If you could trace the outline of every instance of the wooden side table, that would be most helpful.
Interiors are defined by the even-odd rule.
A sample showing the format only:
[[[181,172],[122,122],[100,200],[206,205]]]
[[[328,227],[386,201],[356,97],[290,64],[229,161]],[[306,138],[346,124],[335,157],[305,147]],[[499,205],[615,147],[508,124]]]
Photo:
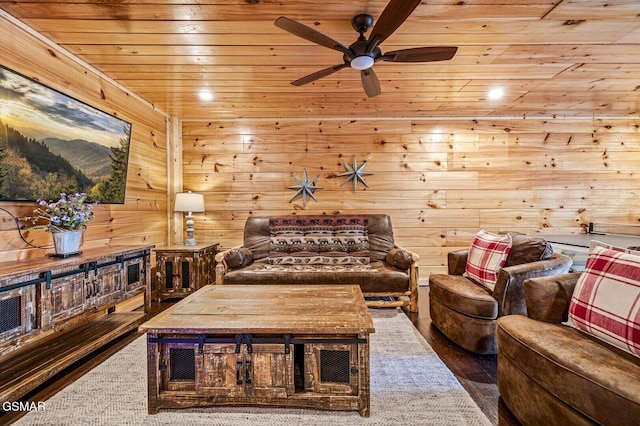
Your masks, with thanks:
[[[217,252],[218,244],[202,243],[193,246],[186,246],[182,244],[160,247],[155,250],[156,256],[156,274],[158,285],[158,301],[170,298],[185,297],[204,286],[215,282],[215,256]]]

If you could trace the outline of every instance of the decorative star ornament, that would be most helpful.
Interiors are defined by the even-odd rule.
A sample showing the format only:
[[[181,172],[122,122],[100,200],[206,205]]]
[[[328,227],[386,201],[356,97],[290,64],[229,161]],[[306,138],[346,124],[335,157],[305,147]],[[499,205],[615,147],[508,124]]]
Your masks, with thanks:
[[[308,180],[307,176],[306,167],[303,172],[303,176],[302,179],[298,179],[297,177],[292,174],[292,178],[296,181],[297,185],[293,186],[289,186],[288,189],[295,189],[296,191],[295,195],[288,201],[291,202],[300,196],[302,198],[303,208],[306,207],[307,196],[311,197],[313,200],[317,202],[317,200],[314,195],[314,191],[323,189],[315,185],[315,182],[319,175],[317,175],[310,180]]]
[[[353,160],[353,165],[348,164],[343,159],[343,164],[347,170],[344,172],[337,175],[338,176],[347,176],[347,179],[340,185],[343,186],[349,182],[353,182],[353,191],[356,192],[358,182],[361,182],[365,187],[369,187],[365,180],[363,176],[369,176],[374,174],[370,173],[364,172],[364,169],[367,163],[367,160],[360,166],[357,165],[357,160],[355,154]]]

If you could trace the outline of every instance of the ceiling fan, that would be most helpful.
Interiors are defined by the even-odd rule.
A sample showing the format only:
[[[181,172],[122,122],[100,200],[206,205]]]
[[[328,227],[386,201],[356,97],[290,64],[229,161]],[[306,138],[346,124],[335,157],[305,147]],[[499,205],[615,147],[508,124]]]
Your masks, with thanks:
[[[360,35],[356,42],[348,47],[326,35],[312,28],[284,16],[278,18],[275,22],[276,26],[299,37],[317,44],[343,53],[343,63],[313,73],[292,82],[293,86],[301,86],[332,74],[344,68],[349,67],[360,71],[362,84],[368,97],[378,96],[381,92],[379,80],[371,67],[379,60],[391,62],[427,62],[449,60],[455,55],[458,47],[422,47],[405,49],[382,53],[378,46],[387,38],[402,24],[421,2],[421,0],[390,0],[380,16],[367,40],[364,35],[373,24],[373,19],[370,15],[364,14],[356,15],[351,22],[352,26]]]

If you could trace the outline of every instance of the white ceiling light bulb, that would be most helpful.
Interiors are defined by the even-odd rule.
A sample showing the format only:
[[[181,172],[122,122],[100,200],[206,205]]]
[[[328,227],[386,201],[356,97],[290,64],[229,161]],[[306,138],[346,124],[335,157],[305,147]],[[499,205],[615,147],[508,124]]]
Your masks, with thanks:
[[[353,59],[350,63],[350,67],[357,70],[364,70],[368,69],[373,65],[375,61],[374,60],[371,56],[365,55],[361,55],[363,56],[358,56]]]

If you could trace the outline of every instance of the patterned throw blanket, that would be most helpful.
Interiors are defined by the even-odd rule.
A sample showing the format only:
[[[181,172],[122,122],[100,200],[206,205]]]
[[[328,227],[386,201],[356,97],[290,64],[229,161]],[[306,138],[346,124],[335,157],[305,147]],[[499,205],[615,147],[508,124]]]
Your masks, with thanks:
[[[311,264],[289,265],[281,265],[283,264],[276,265],[268,264],[257,270],[257,272],[333,272],[338,272],[342,273],[355,272],[370,272],[374,273],[379,271],[368,265],[317,265]]]
[[[269,264],[276,265],[364,265],[370,263],[368,230],[368,218],[361,216],[307,216],[303,217],[287,216],[285,217],[273,217],[269,218],[270,242]]]

